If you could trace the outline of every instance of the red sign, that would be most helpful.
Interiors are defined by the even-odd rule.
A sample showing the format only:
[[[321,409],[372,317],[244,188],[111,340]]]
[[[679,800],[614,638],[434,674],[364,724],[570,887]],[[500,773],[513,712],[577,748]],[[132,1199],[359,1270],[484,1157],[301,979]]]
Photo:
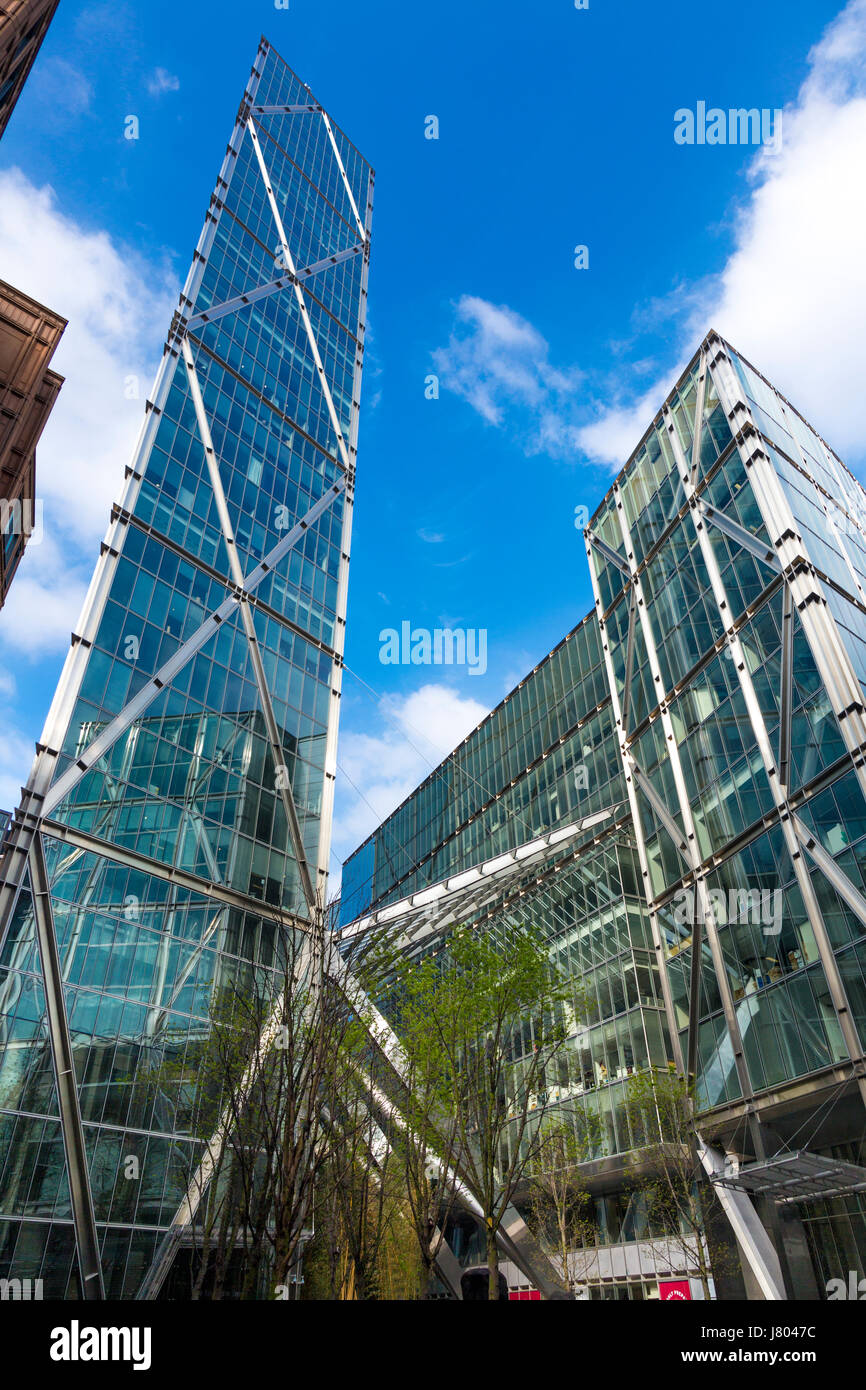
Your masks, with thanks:
[[[539,1291],[535,1290],[509,1290],[509,1301],[540,1301],[541,1296]]]
[[[661,1301],[691,1301],[690,1283],[686,1280],[682,1281],[673,1281],[659,1282],[659,1296]]]

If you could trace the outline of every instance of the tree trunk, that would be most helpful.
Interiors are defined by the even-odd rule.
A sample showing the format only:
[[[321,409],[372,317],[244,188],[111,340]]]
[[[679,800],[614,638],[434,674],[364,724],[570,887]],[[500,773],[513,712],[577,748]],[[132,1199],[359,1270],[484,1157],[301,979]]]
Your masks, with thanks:
[[[487,1261],[489,1274],[488,1293],[488,1300],[499,1300],[499,1278],[498,1249],[495,1230],[489,1217],[486,1232]]]
[[[568,1292],[572,1292],[572,1280],[571,1271],[569,1263],[569,1244],[567,1239],[564,1239],[561,1245],[560,1251],[562,1266],[563,1285]]]

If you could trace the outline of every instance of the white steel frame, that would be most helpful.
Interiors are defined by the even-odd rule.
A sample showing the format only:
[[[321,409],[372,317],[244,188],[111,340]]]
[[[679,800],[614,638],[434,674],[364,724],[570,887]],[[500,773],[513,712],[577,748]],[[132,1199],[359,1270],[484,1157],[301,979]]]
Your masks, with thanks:
[[[850,1058],[849,1073],[866,1105],[866,1058],[804,856],[808,856],[865,925],[866,899],[811,833],[789,803],[792,697],[793,614],[795,606],[862,787],[866,793],[866,711],[860,686],[825,599],[821,585],[735,373],[726,343],[711,332],[700,350],[691,457],[684,454],[667,401],[660,417],[673,453],[678,478],[725,631],[715,646],[730,652],[799,887],[810,918],[834,1009]],[[630,801],[675,1060],[681,1075],[696,1075],[701,951],[704,937],[709,948],[753,1139],[761,1159],[766,1153],[736,1013],[707,888],[708,867],[703,865],[640,578],[618,480],[611,489],[627,560],[587,527],[585,537],[607,674]],[[708,529],[715,528],[783,577],[780,747],[772,748],[739,636],[741,620],[734,622]],[[684,861],[687,881],[694,885],[698,909],[692,939],[687,1056],[682,1055],[658,914],[659,902],[652,890],[638,788]],[[711,376],[756,497],[771,546],[707,503],[699,491],[699,462],[707,381]],[[660,719],[673,776],[684,834],[636,760],[627,726],[635,621],[640,622],[658,705],[650,720]],[[778,1259],[745,1191],[719,1190],[719,1196],[765,1298],[786,1298]],[[620,701],[592,551],[628,576],[626,601],[629,605],[625,688]],[[710,1177],[722,1170],[724,1159],[703,1140],[700,1157]],[[827,465],[839,476],[840,490],[851,508],[848,481],[825,446]],[[853,565],[839,536],[852,577]]]

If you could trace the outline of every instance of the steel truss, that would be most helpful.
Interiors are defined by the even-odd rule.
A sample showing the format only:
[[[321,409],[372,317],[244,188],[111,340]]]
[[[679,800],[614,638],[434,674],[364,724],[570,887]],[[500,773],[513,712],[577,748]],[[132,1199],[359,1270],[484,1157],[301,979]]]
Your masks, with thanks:
[[[700,353],[690,458],[685,456],[668,402],[662,409],[662,421],[725,633],[715,650],[727,645],[774,799],[778,819],[812,926],[834,1009],[850,1057],[851,1073],[866,1104],[866,1059],[804,854],[810,858],[856,915],[866,925],[866,900],[792,809],[788,801],[790,780],[794,614],[795,605],[862,787],[866,790],[866,723],[860,687],[786,499],[775,474],[722,340],[710,333]],[[702,949],[707,941],[739,1081],[759,1158],[766,1157],[737,1016],[706,881],[707,867],[701,868],[697,837],[630,532],[617,481],[612,490],[628,563],[588,527],[585,536],[608,679],[631,807],[675,1060],[681,1075],[696,1076]],[[716,529],[783,578],[779,748],[772,748],[725,588],[709,533]],[[643,815],[638,790],[675,847],[697,892],[689,988],[689,1020],[686,1057],[682,1055],[659,919],[659,905],[652,890]],[[707,383],[710,376],[724,408],[759,505],[770,546],[705,501],[699,490],[699,464]],[[636,615],[640,625],[659,705],[649,719],[661,722],[677,795],[677,811],[683,830],[635,759],[627,722]],[[745,1191],[719,1187],[719,1197],[765,1298],[786,1297],[778,1259]],[[625,688],[620,701],[592,553],[594,549],[628,577],[629,622]],[[711,1178],[724,1170],[724,1158],[702,1141],[700,1157]],[[836,463],[826,450],[828,467]]]
[[[580,833],[610,818],[616,808],[608,808],[465,871],[380,912],[358,920],[323,946],[323,974],[341,995],[399,1084],[408,1086],[408,1064],[399,1037],[358,980],[340,950],[343,940],[377,931],[386,932],[392,942],[405,941],[417,945],[419,940],[447,930],[458,914],[482,910],[492,895],[505,894],[521,871],[537,873],[547,859],[571,845]],[[229,1136],[229,1113],[227,1109],[203,1156],[136,1296],[141,1300],[155,1300],[195,1218]],[[496,1240],[503,1255],[517,1265],[546,1299],[568,1298],[558,1274],[512,1203],[506,1210]],[[429,1160],[439,1169],[441,1181],[453,1189],[459,1204],[477,1220],[483,1220],[483,1210],[470,1185],[430,1149]],[[382,1116],[405,1131],[410,1130],[399,1104],[376,1088],[375,1103]],[[256,1062],[250,1065],[248,1077],[272,1044],[280,1023],[278,1002],[263,1032]],[[456,1273],[451,1251],[443,1242],[437,1264],[444,1282],[453,1291]],[[249,1080],[244,1080],[234,1101],[241,1107],[249,1090]],[[575,850],[575,858],[593,849],[594,842]],[[300,974],[309,967],[309,956],[300,966]]]

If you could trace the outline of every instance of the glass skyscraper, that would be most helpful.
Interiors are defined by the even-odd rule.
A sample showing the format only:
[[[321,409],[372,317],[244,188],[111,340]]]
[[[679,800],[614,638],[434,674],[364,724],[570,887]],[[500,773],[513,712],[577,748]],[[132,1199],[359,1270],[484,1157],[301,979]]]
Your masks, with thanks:
[[[0,866],[0,1277],[43,1279],[44,1297],[134,1297],[185,1192],[195,1153],[180,1088],[172,1098],[139,1082],[170,1059],[180,1067],[206,1031],[213,991],[275,967],[280,938],[324,903],[327,884],[374,180],[371,168],[294,73],[263,39],[238,113],[125,480]]]
[[[437,930],[434,885],[465,883],[473,865],[487,886],[447,918],[494,923],[500,914],[545,926],[554,958],[590,990],[591,1019],[575,1029],[556,1092],[557,1103],[596,1111],[603,1140],[585,1175],[596,1202],[597,1252],[587,1269],[594,1296],[645,1296],[654,1263],[641,1265],[642,1217],[614,1175],[632,1145],[622,1101],[630,1074],[651,1063],[695,1076],[706,1167],[740,1244],[746,1287],[752,1297],[822,1297],[828,1279],[866,1271],[864,1101],[866,1094],[866,499],[860,485],[797,411],[724,340],[710,333],[590,521],[584,536],[596,602],[591,613],[349,858],[343,876],[342,923],[397,921],[414,943],[412,921],[423,916],[425,950]],[[548,838],[522,879],[509,869],[496,892],[497,857],[515,856]]]

